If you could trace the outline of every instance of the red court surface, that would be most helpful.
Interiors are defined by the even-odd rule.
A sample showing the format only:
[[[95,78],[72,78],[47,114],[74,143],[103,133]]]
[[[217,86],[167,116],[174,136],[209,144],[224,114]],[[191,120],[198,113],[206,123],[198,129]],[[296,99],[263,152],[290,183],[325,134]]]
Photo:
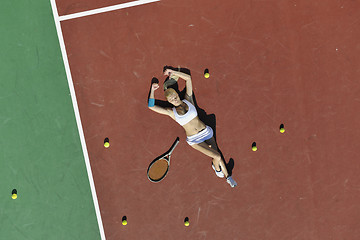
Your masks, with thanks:
[[[360,27],[360,4],[356,1],[283,1],[245,1],[165,0],[159,2],[61,22],[78,102],[105,231],[106,239],[191,239],[290,240],[360,239],[360,175],[359,127],[360,92],[359,83]],[[216,177],[211,167],[211,159],[187,146],[185,134],[180,125],[168,117],[154,113],[147,108],[147,98],[152,77],[157,77],[163,83],[162,69],[164,65],[180,66],[191,70],[197,105],[208,114],[215,114],[217,142],[226,160],[234,159],[233,177],[239,185],[233,189],[222,179]],[[160,183],[152,183],[147,179],[146,172],[149,163],[168,149],[178,135],[181,141],[173,153],[169,175]],[[61,15],[110,5],[109,1],[90,1],[58,0],[57,4]],[[106,136],[110,139],[111,148],[105,149],[102,142]],[[210,78],[204,79],[203,72],[206,67],[210,70]],[[154,97],[165,100],[161,90],[157,90]],[[259,151],[251,152],[251,145],[256,140]],[[285,124],[286,132],[282,135],[278,129],[281,123]],[[120,220],[127,215],[128,225],[123,227]],[[185,217],[189,217],[191,226],[185,227],[183,223]]]

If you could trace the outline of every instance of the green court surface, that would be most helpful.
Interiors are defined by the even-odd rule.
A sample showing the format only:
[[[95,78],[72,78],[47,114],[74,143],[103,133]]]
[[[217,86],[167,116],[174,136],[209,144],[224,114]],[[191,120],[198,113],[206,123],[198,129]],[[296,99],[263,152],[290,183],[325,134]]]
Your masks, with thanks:
[[[1,179],[0,188],[0,239],[22,240],[27,239],[87,239],[100,239],[99,229],[96,216],[83,154],[58,40],[49,0],[40,0],[34,1],[18,0],[16,1],[2,1],[0,9],[0,42],[1,46],[0,65],[0,120],[1,144],[0,157],[1,161],[0,174]],[[18,198],[14,201],[10,195],[13,189],[18,189]]]

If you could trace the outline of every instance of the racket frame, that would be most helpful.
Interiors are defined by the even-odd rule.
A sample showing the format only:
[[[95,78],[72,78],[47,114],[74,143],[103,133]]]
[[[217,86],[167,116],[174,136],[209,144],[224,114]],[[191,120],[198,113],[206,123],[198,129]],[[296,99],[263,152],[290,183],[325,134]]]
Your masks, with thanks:
[[[168,151],[167,151],[163,154],[154,159],[150,164],[147,170],[147,175],[148,179],[152,182],[157,183],[164,179],[166,176],[169,170],[170,164],[170,157],[172,153],[176,147],[179,142],[179,138],[178,136],[172,145],[169,149]],[[167,169],[165,173],[162,177],[157,180],[155,180],[151,179],[149,175],[149,171],[152,166],[156,161],[160,160],[162,159],[166,160],[168,164]]]

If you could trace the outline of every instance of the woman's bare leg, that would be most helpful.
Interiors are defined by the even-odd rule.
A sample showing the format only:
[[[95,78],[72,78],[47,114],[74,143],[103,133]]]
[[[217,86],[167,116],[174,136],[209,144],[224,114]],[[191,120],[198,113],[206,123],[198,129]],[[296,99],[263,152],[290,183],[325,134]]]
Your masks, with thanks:
[[[220,154],[217,144],[214,137],[213,137],[209,139],[204,142],[207,143],[209,146],[210,147],[213,149],[215,149]],[[225,166],[226,169],[226,164],[225,159],[222,159]],[[223,166],[220,167],[223,169]]]
[[[218,150],[218,146],[217,145],[214,137],[213,137],[209,139],[204,142],[207,143],[211,148],[216,150],[217,152]]]
[[[193,148],[212,158],[213,158],[213,164],[216,170],[219,171],[221,166],[221,170],[224,174],[226,178],[229,176],[229,175],[226,168],[225,163],[220,154],[217,150],[217,147],[215,143],[216,149],[216,150],[209,146],[210,145],[205,142],[203,142],[201,143],[192,145]]]

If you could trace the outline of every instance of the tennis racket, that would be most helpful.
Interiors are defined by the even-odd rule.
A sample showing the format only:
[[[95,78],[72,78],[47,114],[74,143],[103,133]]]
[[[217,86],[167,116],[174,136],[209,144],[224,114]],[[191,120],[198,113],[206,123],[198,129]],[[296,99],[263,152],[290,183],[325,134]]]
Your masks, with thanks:
[[[170,158],[173,151],[179,142],[179,137],[177,137],[175,141],[167,152],[153,160],[150,164],[148,168],[147,173],[148,179],[152,182],[159,182],[164,179],[167,174],[169,170],[170,162]]]

